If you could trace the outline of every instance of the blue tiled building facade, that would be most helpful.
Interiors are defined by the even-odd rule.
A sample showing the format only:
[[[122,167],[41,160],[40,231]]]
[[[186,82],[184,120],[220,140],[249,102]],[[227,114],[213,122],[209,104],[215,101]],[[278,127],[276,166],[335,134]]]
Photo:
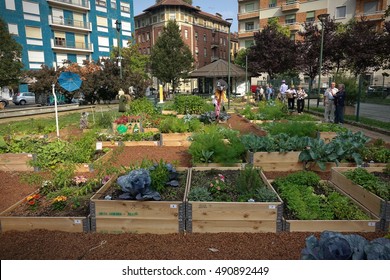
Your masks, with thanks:
[[[84,60],[95,61],[102,57],[108,57],[113,46],[118,46],[118,38],[121,47],[125,47],[132,39],[134,29],[133,0],[98,0],[94,1],[84,0],[0,0],[0,17],[6,22],[9,31],[23,48],[22,59],[25,69],[40,69],[42,64],[52,67],[61,67],[65,59],[82,65]],[[119,35],[117,29],[117,21],[121,22]]]

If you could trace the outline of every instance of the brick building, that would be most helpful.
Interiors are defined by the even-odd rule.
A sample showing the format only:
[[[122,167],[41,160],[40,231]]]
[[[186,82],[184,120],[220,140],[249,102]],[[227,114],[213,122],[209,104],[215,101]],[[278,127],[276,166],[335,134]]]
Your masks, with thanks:
[[[144,10],[143,13],[135,16],[135,37],[141,53],[150,54],[151,49],[162,31],[168,20],[175,20],[180,27],[183,40],[189,47],[194,57],[195,63],[195,68],[202,67],[216,60],[221,59],[228,60],[229,51],[228,50],[228,35],[230,22],[223,19],[222,15],[218,13],[212,14],[202,11],[199,6],[193,6],[186,3],[181,0],[164,0]]]

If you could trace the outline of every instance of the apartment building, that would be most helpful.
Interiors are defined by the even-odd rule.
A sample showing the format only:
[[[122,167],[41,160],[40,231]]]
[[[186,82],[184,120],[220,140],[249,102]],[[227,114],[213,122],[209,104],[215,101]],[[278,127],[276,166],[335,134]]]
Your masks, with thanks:
[[[291,32],[291,39],[297,39],[297,32],[302,28],[302,24],[307,21],[311,21],[318,22],[318,15],[323,14],[329,14],[331,18],[339,22],[345,23],[354,18],[359,19],[363,16],[369,20],[376,21],[378,25],[382,24],[385,11],[388,5],[390,5],[390,0],[302,0],[298,1],[292,0],[238,0],[239,44],[240,48],[246,48],[253,44],[254,37],[254,33],[259,31],[266,26],[269,19],[276,17],[279,19],[279,23],[283,26],[288,26]]]
[[[128,42],[132,37],[134,24],[133,7],[133,0],[98,0],[94,1],[84,0],[2,0],[0,4],[0,16],[6,22],[9,31],[23,48],[22,59],[25,69],[40,69],[42,64],[52,67],[59,67],[63,65],[64,60],[82,64],[84,60],[95,61],[103,57],[108,57],[113,46],[118,46],[118,37],[120,47],[126,47]]]
[[[181,36],[190,49],[194,57],[195,63],[195,68],[199,68],[219,59],[228,60],[229,51],[228,48],[228,37],[230,22],[225,20],[220,13],[212,14],[202,11],[201,7],[189,5],[181,0],[164,0],[144,10],[142,14],[135,16],[135,38],[141,53],[150,54],[152,48],[162,31],[168,20],[175,20],[179,26],[181,31]]]

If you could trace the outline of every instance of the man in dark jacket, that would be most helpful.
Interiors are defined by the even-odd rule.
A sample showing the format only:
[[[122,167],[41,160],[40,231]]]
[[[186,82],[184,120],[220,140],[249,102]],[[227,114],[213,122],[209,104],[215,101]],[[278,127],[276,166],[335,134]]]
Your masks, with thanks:
[[[335,105],[335,123],[338,123],[343,124],[344,122],[344,110],[346,93],[345,92],[345,85],[343,84],[339,84],[338,89],[338,91],[334,99]]]

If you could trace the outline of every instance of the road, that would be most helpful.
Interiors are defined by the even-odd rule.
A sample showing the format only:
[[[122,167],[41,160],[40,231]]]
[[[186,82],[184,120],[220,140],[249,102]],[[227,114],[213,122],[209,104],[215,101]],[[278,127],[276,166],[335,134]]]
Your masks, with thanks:
[[[390,122],[390,106],[388,105],[384,105],[365,103],[360,103],[359,116],[361,117],[365,117],[385,122]],[[317,105],[317,100],[315,99],[311,99],[310,102],[310,108],[315,108]],[[323,108],[323,102],[320,102],[319,107]]]

